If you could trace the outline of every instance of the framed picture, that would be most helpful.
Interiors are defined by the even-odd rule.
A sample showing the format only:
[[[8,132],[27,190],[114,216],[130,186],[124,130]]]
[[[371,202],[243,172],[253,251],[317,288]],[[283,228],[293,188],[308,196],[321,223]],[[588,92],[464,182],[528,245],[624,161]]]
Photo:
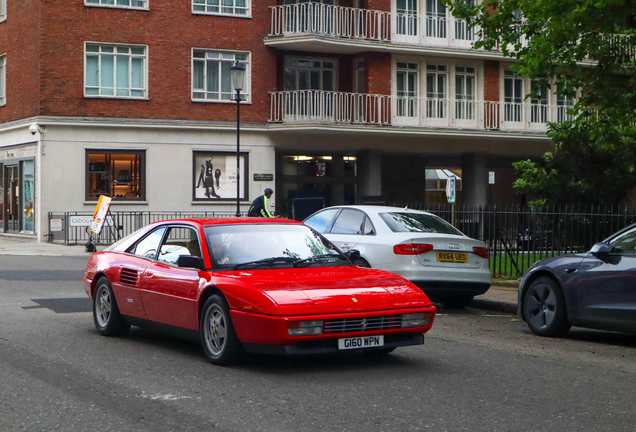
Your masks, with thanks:
[[[228,152],[211,152],[195,151],[193,154],[193,200],[215,202],[236,201],[237,187],[237,170],[236,153]],[[247,167],[249,167],[248,160],[248,152],[239,154],[240,178],[240,185],[239,192],[241,201],[247,201],[249,173]]]

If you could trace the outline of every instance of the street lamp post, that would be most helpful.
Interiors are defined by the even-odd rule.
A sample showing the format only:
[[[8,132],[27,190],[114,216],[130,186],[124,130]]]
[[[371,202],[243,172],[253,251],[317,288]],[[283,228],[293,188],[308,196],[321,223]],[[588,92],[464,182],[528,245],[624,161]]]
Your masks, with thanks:
[[[245,66],[237,60],[235,64],[231,69],[231,75],[232,85],[236,92],[237,114],[237,135],[236,158],[237,167],[236,176],[237,185],[236,200],[236,217],[241,217],[240,206],[240,103],[241,99],[240,95],[241,91],[244,87],[245,73]]]

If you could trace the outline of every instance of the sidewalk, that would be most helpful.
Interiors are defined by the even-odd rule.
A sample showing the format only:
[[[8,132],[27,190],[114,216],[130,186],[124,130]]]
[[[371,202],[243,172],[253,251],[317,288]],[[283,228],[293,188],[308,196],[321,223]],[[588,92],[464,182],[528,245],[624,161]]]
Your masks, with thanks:
[[[0,236],[0,256],[6,255],[25,256],[83,256],[87,258],[91,255],[85,251],[84,245],[67,246],[58,244],[46,243],[38,243],[33,239],[25,237],[4,236]],[[476,297],[470,307],[485,310],[515,314],[517,310],[517,287],[513,286],[494,285],[484,294]],[[103,250],[106,246],[98,246],[98,250]]]
[[[86,256],[87,258],[91,255],[85,251],[85,245],[79,245],[70,246],[48,243],[37,243],[34,239],[24,236],[12,236],[0,235],[0,255],[9,255],[30,256],[34,255],[45,256]],[[98,250],[103,250],[106,246],[98,246]]]

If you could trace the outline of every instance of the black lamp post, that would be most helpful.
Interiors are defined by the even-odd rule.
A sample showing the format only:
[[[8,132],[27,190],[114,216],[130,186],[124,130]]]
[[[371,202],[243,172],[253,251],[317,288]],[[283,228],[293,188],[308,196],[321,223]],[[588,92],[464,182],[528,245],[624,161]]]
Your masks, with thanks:
[[[245,73],[245,66],[237,61],[231,69],[231,75],[232,85],[236,92],[237,114],[237,136],[236,159],[237,166],[236,177],[237,182],[236,213],[236,217],[241,217],[240,206],[240,103],[241,99],[240,95],[241,91],[244,87]]]

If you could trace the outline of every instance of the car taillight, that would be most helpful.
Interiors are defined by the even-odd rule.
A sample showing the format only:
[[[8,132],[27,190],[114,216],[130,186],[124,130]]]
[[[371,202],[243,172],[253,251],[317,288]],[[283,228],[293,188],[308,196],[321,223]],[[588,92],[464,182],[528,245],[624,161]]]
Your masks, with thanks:
[[[487,248],[481,247],[473,247],[473,252],[477,255],[485,259],[487,259],[489,258],[489,254]]]
[[[401,255],[418,255],[433,250],[433,245],[429,244],[409,243],[407,244],[399,244],[394,246],[394,253]]]

